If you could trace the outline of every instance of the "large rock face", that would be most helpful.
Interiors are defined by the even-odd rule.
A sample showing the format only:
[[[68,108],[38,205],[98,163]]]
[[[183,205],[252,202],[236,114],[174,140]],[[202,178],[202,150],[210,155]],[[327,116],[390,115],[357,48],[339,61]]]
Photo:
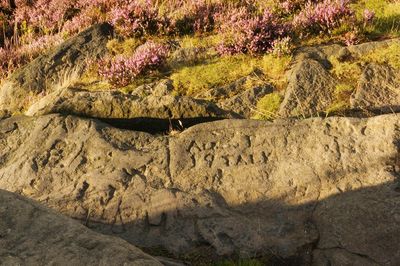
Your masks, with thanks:
[[[45,208],[34,202],[23,197],[1,190],[0,191],[0,265],[139,265],[163,265],[158,261],[123,240],[114,237],[101,235],[92,231],[79,223]]]
[[[70,82],[78,78],[83,73],[87,66],[87,60],[93,60],[105,54],[107,50],[106,45],[112,34],[112,27],[107,24],[100,24],[91,27],[74,37],[73,37],[50,51],[50,52],[39,57],[29,64],[15,72],[3,85],[0,89],[0,110],[8,110],[12,112],[20,111],[30,105],[36,98],[53,91],[57,87]]]
[[[69,216],[88,221],[90,226],[102,232],[118,235],[139,246],[162,246],[173,252],[182,253],[201,245],[211,245],[218,254],[231,254],[236,251],[249,255],[273,254],[282,257],[301,256],[304,264],[319,264],[343,265],[347,260],[362,265],[398,265],[400,261],[400,220],[398,175],[399,171],[400,115],[389,115],[366,119],[336,118],[295,121],[279,121],[275,123],[244,120],[229,120],[199,125],[174,136],[155,136],[145,133],[119,130],[97,121],[70,116],[50,115],[35,118],[16,117],[0,121],[0,187],[35,199]]]

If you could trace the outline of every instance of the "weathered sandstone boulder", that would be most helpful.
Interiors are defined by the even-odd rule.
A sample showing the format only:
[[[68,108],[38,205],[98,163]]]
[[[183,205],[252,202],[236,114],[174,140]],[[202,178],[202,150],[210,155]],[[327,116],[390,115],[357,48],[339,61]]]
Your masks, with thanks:
[[[54,93],[44,97],[28,109],[26,114],[30,116],[36,116],[55,113],[69,114],[87,117],[104,118],[135,118],[144,117],[164,119],[196,118],[205,117],[211,117],[232,118],[233,114],[225,111],[208,101],[195,99],[188,97],[181,97],[169,95],[161,96],[155,96],[151,95],[143,98],[135,95],[125,94],[118,91],[88,91],[70,88],[59,90]]]
[[[173,136],[154,136],[147,133],[121,130],[110,127],[98,121],[70,116],[53,115],[38,117],[15,117],[0,121],[0,188],[19,193],[42,202],[48,206],[72,217],[87,221],[90,227],[102,232],[117,235],[139,246],[161,246],[173,252],[183,253],[199,246],[209,245],[219,254],[227,255],[236,252],[249,256],[268,254],[286,258],[296,256],[306,265],[323,263],[337,265],[350,260],[361,265],[366,261],[371,265],[398,265],[400,261],[400,221],[399,172],[400,116],[393,114],[366,119],[344,118],[310,119],[302,121],[284,120],[273,123],[247,120],[227,120],[199,125]]]
[[[199,93],[196,97],[215,100],[219,102],[222,102],[229,99],[241,94],[248,90],[253,89],[266,87],[270,91],[270,84],[260,81],[258,77],[254,75],[250,75],[238,79],[224,86],[210,88],[209,90]]]
[[[172,95],[174,87],[173,86],[173,81],[169,79],[162,79],[162,80],[147,84],[142,85],[134,89],[130,94],[133,95],[143,98],[147,96],[163,96]]]
[[[228,118],[242,118],[235,113],[226,111],[221,109],[211,102],[192,98],[168,95],[160,96],[153,95],[140,97],[136,94],[125,94],[118,91],[88,91],[71,88],[65,88],[57,91],[44,97],[31,106],[25,113],[30,116],[37,116],[56,113],[75,115],[85,117],[99,118],[106,122],[115,126],[121,128],[151,132],[164,132],[174,129],[183,129],[199,123],[218,120]]]
[[[384,41],[367,43],[345,47],[338,45],[331,45],[301,48],[295,53],[293,62],[291,67],[287,74],[288,85],[286,89],[284,99],[280,107],[279,114],[280,117],[314,117],[327,112],[336,103],[335,94],[336,85],[342,84],[343,81],[331,73],[332,66],[330,62],[331,58],[335,58],[340,62],[352,62],[352,60],[360,59],[377,49],[385,49],[396,42],[400,42],[398,39]],[[354,84],[346,84],[356,88],[350,100],[350,106],[346,112],[350,114],[356,113],[360,110],[372,111],[375,113],[390,113],[397,110],[400,105],[399,89],[400,72],[386,65],[380,65],[366,60],[367,64],[363,63],[360,67],[362,68],[362,74]]]
[[[351,53],[352,57],[361,57],[367,54],[373,50],[380,49],[386,49],[392,44],[396,42],[398,43],[400,42],[400,38],[393,38],[395,39],[390,39],[386,40],[369,42],[356,45],[352,45],[345,48]]]
[[[279,111],[279,115],[283,117],[301,116],[305,117],[316,116],[327,109],[332,104],[334,97],[334,89],[337,83],[335,79],[321,62],[312,58],[305,58],[298,61],[287,74],[288,84],[284,98]]]
[[[0,89],[0,110],[8,110],[12,112],[20,111],[34,102],[37,97],[52,92],[55,88],[79,78],[86,69],[88,60],[93,60],[105,54],[107,50],[106,45],[112,34],[112,27],[107,24],[99,24],[89,28],[76,36],[71,38],[43,55],[39,57],[29,64],[18,70],[5,82]]]
[[[115,237],[103,235],[92,231],[86,227],[73,220],[41,206],[33,201],[0,189],[0,265],[138,265],[164,265],[157,260],[144,253],[140,250],[125,241]]]
[[[395,70],[387,65],[381,65],[370,63],[364,70],[356,90],[351,99],[351,104],[352,108],[359,109],[375,110],[387,113],[400,111],[400,70]]]
[[[273,87],[267,83],[262,86],[257,86],[253,88],[247,90],[239,94],[221,102],[218,104],[221,108],[226,110],[230,110],[242,116],[247,118],[251,118],[256,110],[258,101],[263,97],[268,94],[273,92]]]

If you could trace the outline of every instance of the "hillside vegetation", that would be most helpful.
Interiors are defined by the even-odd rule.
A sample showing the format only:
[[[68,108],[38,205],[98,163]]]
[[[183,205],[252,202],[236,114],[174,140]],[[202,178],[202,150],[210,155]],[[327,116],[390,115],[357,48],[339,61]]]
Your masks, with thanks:
[[[177,94],[198,94],[210,87],[226,84],[256,71],[260,79],[269,80],[279,87],[284,85],[282,74],[290,60],[291,51],[297,46],[322,43],[339,42],[347,45],[355,44],[369,40],[400,36],[400,2],[396,0],[296,0],[292,1],[284,0],[254,1],[216,0],[161,1],[151,0],[125,1],[109,0],[37,0],[33,1],[21,0],[1,0],[0,8],[0,79],[4,79],[17,68],[29,62],[42,53],[93,24],[106,21],[113,25],[116,30],[115,39],[109,42],[110,55],[97,63],[88,76],[88,80],[100,78],[106,82],[102,89],[121,88],[129,89],[153,79],[168,76],[172,78]]]

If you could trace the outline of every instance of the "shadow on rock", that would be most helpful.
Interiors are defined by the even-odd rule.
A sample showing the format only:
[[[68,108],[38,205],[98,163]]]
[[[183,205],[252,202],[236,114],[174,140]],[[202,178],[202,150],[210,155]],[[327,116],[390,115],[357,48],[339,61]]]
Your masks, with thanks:
[[[271,265],[397,265],[400,261],[400,245],[398,241],[400,234],[400,182],[395,182],[342,192],[321,200],[300,205],[291,205],[278,200],[270,200],[235,206],[229,206],[220,198],[219,207],[228,210],[224,213],[216,214],[216,206],[206,206],[178,211],[174,209],[153,215],[146,220],[147,226],[138,231],[137,223],[133,222],[110,225],[92,222],[87,225],[96,231],[118,236],[134,244],[139,244],[134,239],[141,235],[145,238],[151,235],[160,242],[149,244],[154,247],[146,249],[151,253],[165,252],[165,245],[174,238],[177,243],[187,241],[192,234],[198,234],[198,240],[194,249],[187,251],[186,255],[178,254],[181,259],[189,259],[194,264],[216,260],[223,258],[215,253],[215,246],[224,246],[230,257],[257,258]],[[184,239],[184,235],[177,237],[170,228],[191,227],[191,232],[186,235],[188,239]],[[236,249],[235,238],[241,242],[247,241],[248,250],[244,249]],[[190,219],[186,215],[190,213],[204,214],[204,218],[195,215]],[[283,254],[293,248],[295,252],[290,257]],[[189,227],[187,221],[192,220]],[[180,216],[185,222],[179,221]],[[163,248],[153,248],[158,246]]]

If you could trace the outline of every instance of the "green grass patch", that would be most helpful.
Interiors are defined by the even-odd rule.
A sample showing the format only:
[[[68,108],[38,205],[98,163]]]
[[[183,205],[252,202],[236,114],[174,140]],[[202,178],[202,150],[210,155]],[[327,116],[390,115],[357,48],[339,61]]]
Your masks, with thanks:
[[[113,39],[107,42],[107,48],[111,54],[116,55],[121,55],[119,54],[128,55],[132,55],[138,46],[139,46],[144,43],[144,41],[140,39],[133,38],[129,38],[124,40]]]
[[[266,54],[268,55],[264,55],[261,61],[261,68],[268,81],[274,85],[278,90],[283,90],[286,86],[287,82],[285,74],[292,60],[292,57],[288,55],[279,57],[277,57],[271,54]]]
[[[241,56],[228,56],[209,60],[202,64],[189,67],[184,67],[171,75],[175,89],[178,94],[187,95],[195,95],[216,87],[231,83],[239,78],[250,75],[252,73],[256,70],[258,64],[258,60],[249,56],[239,55]]]
[[[326,113],[328,115],[334,113],[339,113],[346,110],[350,108],[350,98],[355,88],[354,86],[348,84],[340,83],[335,87],[334,96],[335,94],[335,99],[333,103],[327,108]]]
[[[338,84],[335,88],[335,95],[338,97],[340,97],[345,94],[351,94],[353,92],[354,88],[353,86],[346,84]]]
[[[215,266],[261,266],[265,265],[265,264],[258,260],[252,259],[241,259],[237,261],[229,260],[218,262],[212,265]]]
[[[206,35],[201,37],[189,35],[184,36],[179,40],[181,48],[191,48],[195,47],[197,48],[201,47],[210,48],[214,47],[220,43],[221,41],[221,35],[217,35],[213,34],[215,35]]]
[[[372,51],[362,58],[361,59],[362,61],[367,62],[374,62],[380,64],[387,64],[394,68],[395,69],[400,69],[400,41],[395,41],[386,48],[380,49],[376,49]]]
[[[330,72],[335,76],[342,82],[346,82],[347,83],[352,84],[356,83],[362,72],[362,69],[359,61],[340,61],[336,58],[334,57],[330,57],[329,60],[332,65],[331,71]]]
[[[353,3],[353,8],[356,12],[358,18],[362,18],[364,10],[366,9],[374,11],[376,15],[374,22],[366,29],[370,35],[375,38],[384,36],[387,37],[396,37],[400,36],[400,1],[380,0],[360,0]]]
[[[203,63],[192,66],[184,67],[173,71],[171,78],[173,80],[174,86],[178,94],[187,95],[196,95],[211,89],[229,84],[241,78],[254,74],[265,82],[270,82],[279,88],[283,87],[286,82],[285,73],[291,60],[291,56],[277,57],[269,54],[262,57],[254,57],[247,55],[228,56],[206,60]]]
[[[254,117],[254,119],[269,120],[276,118],[277,111],[278,111],[283,99],[281,95],[277,93],[271,93],[261,98],[257,104],[257,113]]]

